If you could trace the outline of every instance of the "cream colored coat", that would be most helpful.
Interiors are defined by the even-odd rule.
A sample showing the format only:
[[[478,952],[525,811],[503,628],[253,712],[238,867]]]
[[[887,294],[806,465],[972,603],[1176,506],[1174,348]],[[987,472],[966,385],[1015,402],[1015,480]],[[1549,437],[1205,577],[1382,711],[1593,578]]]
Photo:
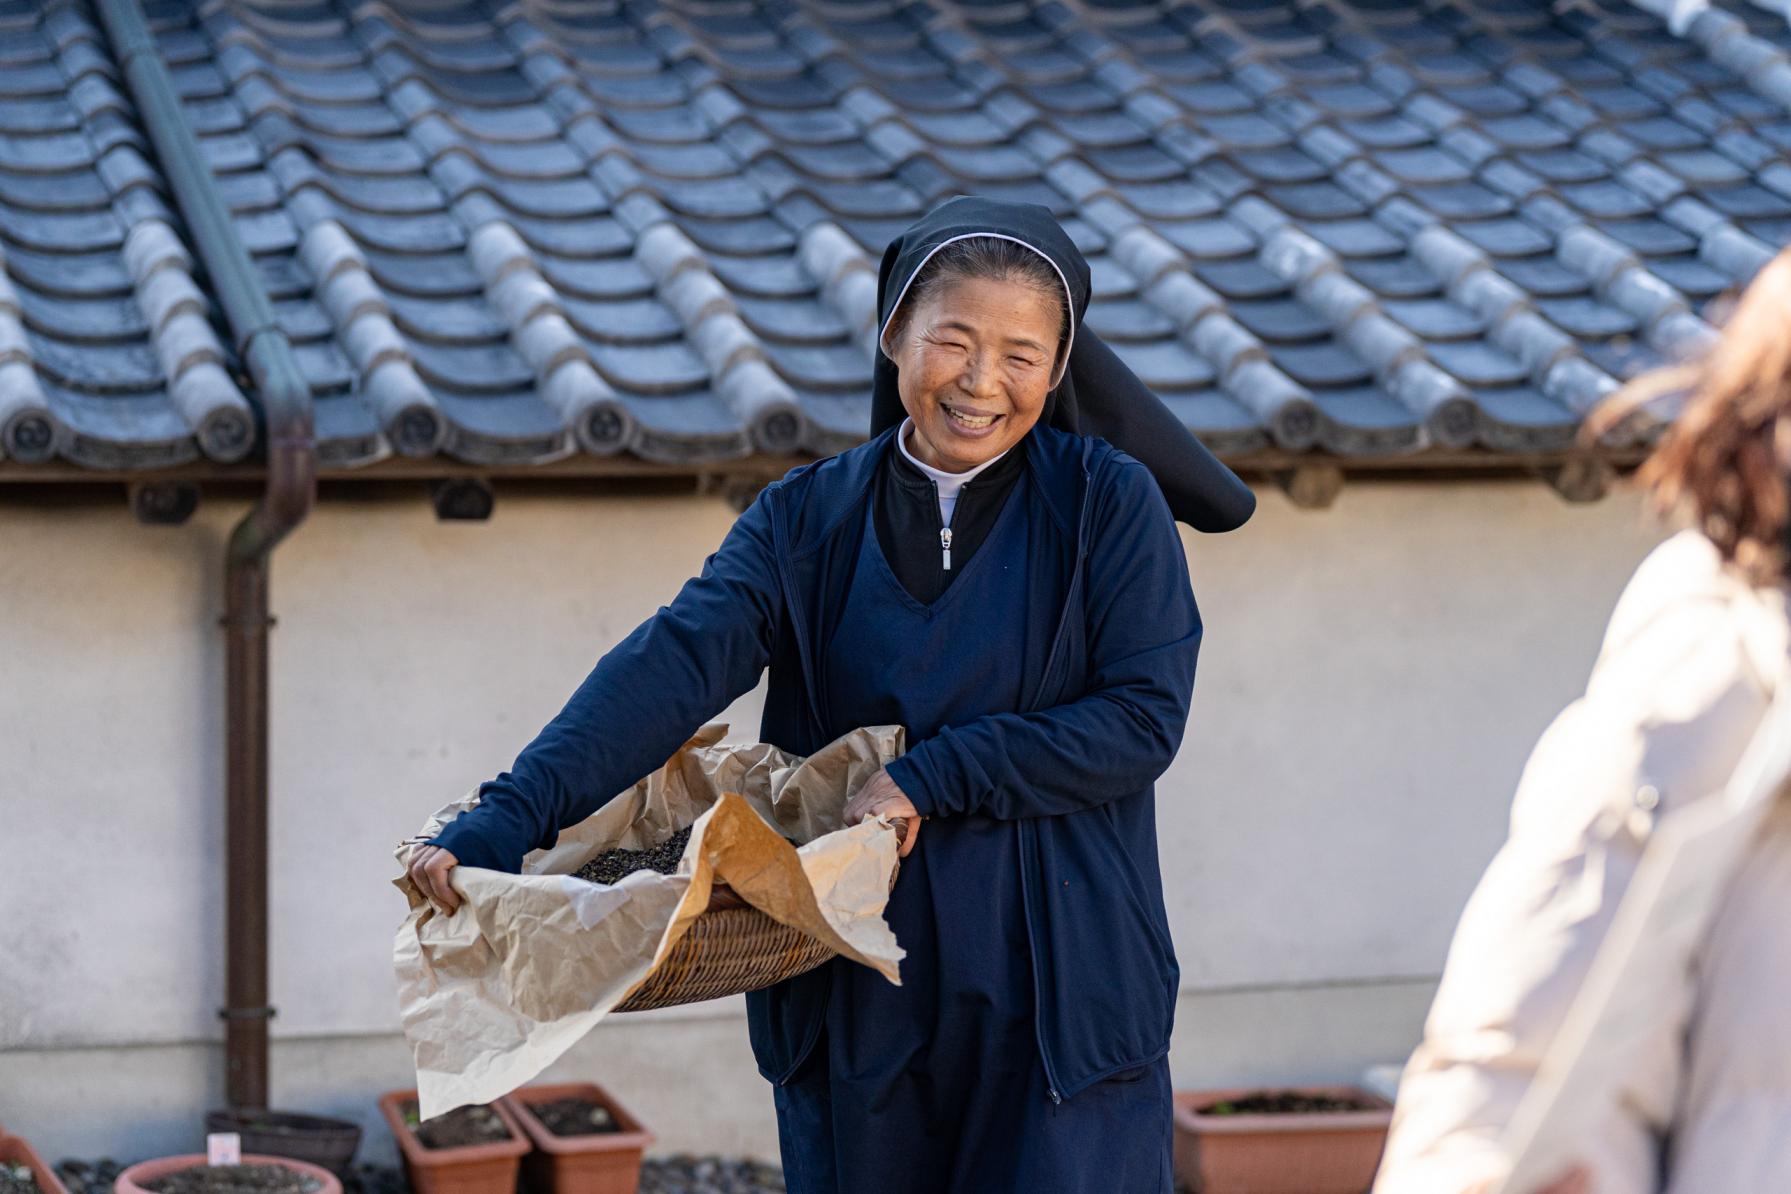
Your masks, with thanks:
[[[1497,1141],[1591,962],[1657,815],[1721,792],[1787,666],[1789,607],[1784,589],[1755,590],[1725,566],[1707,537],[1685,530],[1658,546],[1636,571],[1615,609],[1585,694],[1562,712],[1541,737],[1521,777],[1511,814],[1510,835],[1463,911],[1421,1045],[1406,1068],[1376,1194],[1456,1194],[1506,1170]],[[1733,879],[1697,954],[1683,958],[1683,982],[1655,992],[1658,1031],[1636,1045],[1637,1061],[1618,1110],[1582,1150],[1597,1194],[1771,1194],[1791,1190],[1791,799],[1781,798]]]

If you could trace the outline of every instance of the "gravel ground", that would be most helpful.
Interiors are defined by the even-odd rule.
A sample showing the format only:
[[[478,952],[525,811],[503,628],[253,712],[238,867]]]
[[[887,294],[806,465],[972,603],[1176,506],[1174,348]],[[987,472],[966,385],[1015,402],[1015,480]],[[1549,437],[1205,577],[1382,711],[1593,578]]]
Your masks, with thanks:
[[[743,1159],[679,1154],[667,1157],[650,1157],[643,1163],[639,1194],[783,1194],[786,1188],[781,1172],[775,1165]],[[131,1163],[105,1158],[98,1160],[65,1159],[52,1166],[72,1194],[110,1194],[117,1173]],[[358,1163],[344,1182],[344,1194],[411,1194],[402,1169]]]
[[[121,1163],[109,1157],[93,1161],[74,1159],[63,1159],[52,1164],[52,1169],[67,1188],[70,1194],[110,1194],[117,1174],[131,1162]]]
[[[667,1158],[651,1158],[643,1163],[639,1194],[781,1194],[786,1188],[780,1168],[760,1162],[684,1155],[675,1155]]]

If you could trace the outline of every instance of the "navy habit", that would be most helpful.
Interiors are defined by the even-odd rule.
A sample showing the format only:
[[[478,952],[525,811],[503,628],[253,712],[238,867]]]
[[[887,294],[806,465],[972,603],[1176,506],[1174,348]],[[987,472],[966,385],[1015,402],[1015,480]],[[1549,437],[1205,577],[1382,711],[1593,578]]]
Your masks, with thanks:
[[[1057,1100],[1041,1061],[1017,824],[981,811],[926,820],[918,847],[906,861],[884,916],[906,951],[899,988],[863,966],[835,960],[821,1038],[795,1076],[775,1090],[786,1182],[795,1194],[886,1194],[1012,1191],[1165,1192],[1171,1188],[1169,1082],[1165,1057],[1108,1079],[1066,1103]],[[935,532],[938,511],[930,481],[877,486],[845,602],[820,662],[832,717],[855,725],[904,724],[915,741],[1024,705],[1021,669],[1012,665],[1026,655],[1029,521],[1044,514],[1028,499],[1023,450],[1015,445],[1015,466],[989,480],[1009,491],[986,504],[1000,509],[971,554],[944,570]],[[901,479],[919,474],[891,445],[883,472]],[[893,561],[905,559],[928,587],[919,596],[904,584]],[[894,543],[881,530],[916,523]],[[890,503],[919,513],[913,519],[883,511]]]
[[[938,512],[889,504],[933,500],[889,471],[895,421],[857,448],[795,468],[762,491],[677,596],[602,657],[564,707],[505,772],[481,786],[481,803],[432,839],[464,864],[517,872],[522,858],[652,770],[769,670],[760,739],[806,755],[861,724],[908,725],[910,750],[887,769],[927,821],[893,891],[887,917],[906,951],[900,988],[843,960],[746,996],[750,1040],[761,1073],[774,1085],[789,1188],[796,1194],[897,1191],[1167,1194],[1170,1099],[1166,1058],[1180,978],[1164,909],[1155,833],[1154,782],[1175,757],[1186,724],[1201,628],[1176,519],[1225,530],[1249,516],[1227,479],[1160,447],[1154,469],[1105,439],[1040,420],[1014,446],[980,544],[951,577],[916,595],[916,562],[878,542],[884,528],[936,523]],[[1087,264],[1053,221],[1038,237],[1070,271],[1075,323],[1086,308]],[[996,205],[979,219],[1035,205]]]
[[[1061,1167],[1049,1183],[1011,1189],[1159,1194],[1166,1185],[1099,1186],[1110,1151],[1091,1152],[1082,1169],[1050,1150],[1036,1125],[1117,1101],[1117,1087],[1136,1079],[1155,1110],[1133,1121],[1126,1154],[1154,1157],[1168,1122],[1166,1056],[1179,977],[1163,904],[1155,834],[1154,781],[1173,760],[1185,729],[1201,627],[1176,522],[1149,471],[1108,443],[1038,424],[1020,440],[1028,470],[972,561],[989,583],[1010,583],[1002,605],[969,600],[955,581],[942,595],[956,610],[950,636],[924,639],[928,664],[900,672],[902,708],[923,713],[936,728],[888,768],[927,821],[898,882],[900,916],[923,893],[926,917],[954,905],[968,918],[1000,917],[975,929],[1025,949],[981,959],[1005,977],[985,981],[1006,994],[1000,1014],[1030,1023],[1043,1088],[1021,1113],[1022,1136],[954,1144],[954,1157],[989,1149],[1000,1171],[1019,1173],[1027,1156],[1050,1156]],[[676,597],[605,654],[562,709],[504,772],[481,786],[481,803],[432,839],[464,864],[518,872],[522,857],[664,762],[693,732],[770,673],[759,739],[806,755],[860,724],[860,702],[899,678],[891,672],[872,685],[875,646],[865,645],[862,697],[828,673],[865,625],[856,597],[879,461],[895,448],[893,427],[856,448],[797,468],[764,489]],[[762,1075],[780,1087],[799,1082],[827,1027],[834,980],[847,964],[837,962],[746,996],[750,1039]],[[970,867],[960,899],[939,892],[952,879],[931,856],[962,853],[974,839],[996,844],[1012,885],[998,909],[977,908],[988,880]],[[798,1174],[811,1154],[835,1157],[829,1138],[802,1131],[800,1094],[780,1093]],[[893,1114],[885,1125],[889,1164],[912,1164],[934,1129]],[[954,1031],[937,1004],[914,1002],[897,1032],[912,1040]],[[923,955],[897,925],[905,973],[939,973],[940,958]],[[987,1076],[970,1067],[919,1079],[974,1088]],[[966,673],[1000,706],[967,716]],[[1029,979],[1014,1007],[1013,967]],[[842,1150],[873,1146],[861,1135],[839,1141]]]

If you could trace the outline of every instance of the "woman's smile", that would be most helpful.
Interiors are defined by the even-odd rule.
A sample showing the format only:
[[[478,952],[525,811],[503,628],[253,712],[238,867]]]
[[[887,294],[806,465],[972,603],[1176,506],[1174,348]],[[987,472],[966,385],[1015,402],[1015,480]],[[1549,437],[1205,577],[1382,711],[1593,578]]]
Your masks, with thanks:
[[[1004,416],[1000,414],[978,412],[973,407],[953,405],[941,401],[940,405],[948,417],[945,423],[955,434],[972,439],[980,439],[994,433]]]

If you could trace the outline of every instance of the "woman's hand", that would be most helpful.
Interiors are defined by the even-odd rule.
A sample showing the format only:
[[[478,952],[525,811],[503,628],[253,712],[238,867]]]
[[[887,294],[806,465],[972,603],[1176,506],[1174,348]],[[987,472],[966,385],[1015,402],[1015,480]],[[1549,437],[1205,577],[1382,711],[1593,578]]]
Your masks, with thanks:
[[[912,803],[885,770],[880,771],[847,802],[843,816],[844,823],[849,826],[857,824],[870,816],[881,815],[895,822],[900,836],[899,857],[907,857],[916,843],[922,819]]]
[[[455,914],[461,900],[449,883],[449,873],[458,863],[456,856],[442,847],[426,844],[415,856],[408,870],[409,876],[420,892],[447,915]]]

